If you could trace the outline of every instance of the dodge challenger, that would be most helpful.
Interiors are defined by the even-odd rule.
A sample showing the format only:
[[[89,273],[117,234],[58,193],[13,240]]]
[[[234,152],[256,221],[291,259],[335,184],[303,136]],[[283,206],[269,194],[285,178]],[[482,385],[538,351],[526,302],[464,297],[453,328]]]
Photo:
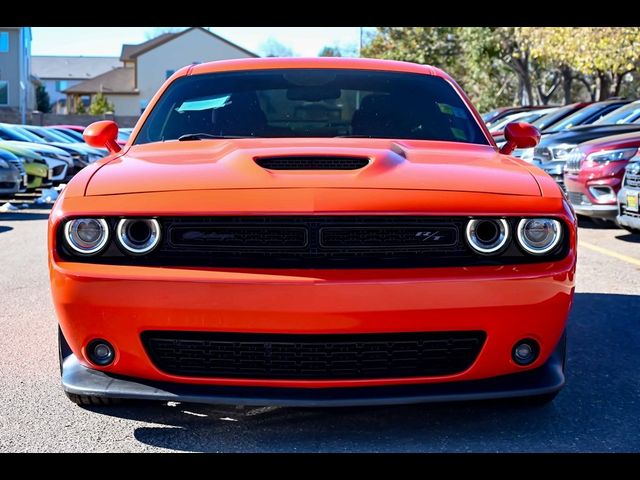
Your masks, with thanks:
[[[512,123],[505,128],[506,142],[499,150],[469,99],[451,77],[435,67],[392,61],[334,58],[294,59],[268,58],[220,61],[184,67],[168,79],[148,105],[124,147],[117,143],[118,126],[109,120],[92,124],[83,133],[88,144],[111,153],[78,173],[56,201],[49,220],[49,265],[52,294],[58,321],[60,368],[63,388],[70,400],[81,405],[105,405],[128,399],[250,405],[337,406],[511,398],[525,404],[549,403],[565,383],[566,321],[573,300],[576,259],[576,217],[560,189],[543,170],[509,155],[514,149],[535,147],[540,133],[527,123]]]

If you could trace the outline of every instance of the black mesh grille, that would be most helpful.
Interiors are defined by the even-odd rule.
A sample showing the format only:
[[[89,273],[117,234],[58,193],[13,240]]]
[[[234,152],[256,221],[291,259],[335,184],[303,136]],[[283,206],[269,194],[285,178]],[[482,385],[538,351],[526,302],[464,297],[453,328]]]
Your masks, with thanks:
[[[583,194],[579,192],[576,192],[570,191],[566,193],[570,203],[574,205],[591,205],[591,203],[587,197]]]
[[[356,170],[365,167],[369,162],[368,158],[348,157],[314,156],[286,156],[282,157],[263,157],[255,159],[256,163],[263,168],[273,170]]]
[[[142,335],[143,343],[152,361],[160,370],[174,375],[231,378],[278,379],[361,379],[449,375],[464,371],[475,361],[485,340],[485,332],[478,331],[316,335],[308,334],[245,334],[231,333],[146,331]]]

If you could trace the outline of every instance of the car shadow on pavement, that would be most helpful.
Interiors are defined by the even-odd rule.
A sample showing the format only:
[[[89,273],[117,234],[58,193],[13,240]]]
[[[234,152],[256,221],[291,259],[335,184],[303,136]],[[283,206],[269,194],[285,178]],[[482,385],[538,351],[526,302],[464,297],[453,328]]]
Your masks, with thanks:
[[[588,217],[582,216],[578,216],[578,227],[588,229],[613,230],[620,230],[621,228],[615,222],[595,219]]]
[[[617,236],[615,238],[622,241],[633,243],[640,243],[640,234],[635,234],[627,233],[629,234],[625,234]]]
[[[0,233],[2,233],[13,230],[13,228],[12,227],[0,225]]]
[[[326,451],[367,452],[385,451],[392,452],[505,452],[640,451],[640,438],[637,434],[637,420],[640,416],[640,386],[636,374],[640,368],[638,314],[640,310],[640,295],[577,293],[568,328],[568,383],[553,403],[540,407],[525,406],[503,401],[375,407],[325,408],[236,407],[144,402],[105,408],[89,408],[97,413],[156,424],[136,427],[133,434],[141,443],[171,450],[209,452],[322,452]]]
[[[49,219],[49,213],[31,213],[24,211],[19,212],[0,213],[0,222],[5,221],[27,221]]]

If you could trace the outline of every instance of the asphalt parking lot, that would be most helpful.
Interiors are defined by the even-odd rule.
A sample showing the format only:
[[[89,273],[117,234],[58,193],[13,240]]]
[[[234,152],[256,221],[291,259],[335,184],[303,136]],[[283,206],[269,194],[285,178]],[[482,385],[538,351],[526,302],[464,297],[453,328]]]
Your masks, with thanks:
[[[83,451],[340,452],[640,452],[640,288],[640,237],[615,228],[598,228],[586,221],[581,228],[576,298],[569,325],[568,384],[552,404],[544,407],[519,407],[502,402],[335,409],[264,408],[170,404],[145,404],[85,410],[67,401],[59,384],[56,339],[56,322],[50,297],[46,259],[46,221],[49,210],[31,208],[0,214],[0,354],[0,451],[76,452]]]

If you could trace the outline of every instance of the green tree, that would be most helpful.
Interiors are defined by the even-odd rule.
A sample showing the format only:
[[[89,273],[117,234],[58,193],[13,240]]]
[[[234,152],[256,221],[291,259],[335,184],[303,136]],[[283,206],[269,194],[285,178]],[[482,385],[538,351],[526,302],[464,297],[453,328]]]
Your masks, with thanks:
[[[443,68],[453,75],[459,70],[462,64],[461,49],[457,36],[458,27],[377,27],[376,31],[362,48],[361,56],[365,57],[407,61],[422,64],[427,64]]]
[[[460,83],[479,110],[487,110],[497,106],[512,103],[515,95],[525,87],[518,89],[514,86],[516,65],[524,74],[524,80],[528,79],[528,63],[510,57],[520,58],[515,53],[516,48],[507,41],[511,32],[492,28],[462,27],[377,27],[375,33],[369,35],[362,49],[362,56],[366,57],[399,60],[431,65],[442,68]]]
[[[93,98],[91,103],[89,106],[89,114],[94,115],[98,115],[108,113],[114,113],[115,109],[114,105],[108,101],[106,97],[101,93],[103,92],[98,92]]]
[[[590,93],[593,100],[602,100],[620,94],[624,82],[633,79],[632,73],[636,71],[640,62],[640,28],[636,27],[522,27],[520,33],[523,40],[531,51],[532,56],[548,64],[554,64],[564,68],[565,82],[570,85],[569,76],[583,83]],[[565,86],[565,100],[569,100],[567,96]]]
[[[260,52],[266,57],[293,57],[294,53],[291,48],[282,44],[273,38],[269,38],[267,41],[262,44],[260,48]]]
[[[45,113],[49,113],[51,111],[51,107],[50,98],[46,89],[43,84],[39,84],[36,88],[36,109],[41,112]]]
[[[342,55],[340,49],[336,46],[324,46],[318,54],[319,57],[342,57]]]

